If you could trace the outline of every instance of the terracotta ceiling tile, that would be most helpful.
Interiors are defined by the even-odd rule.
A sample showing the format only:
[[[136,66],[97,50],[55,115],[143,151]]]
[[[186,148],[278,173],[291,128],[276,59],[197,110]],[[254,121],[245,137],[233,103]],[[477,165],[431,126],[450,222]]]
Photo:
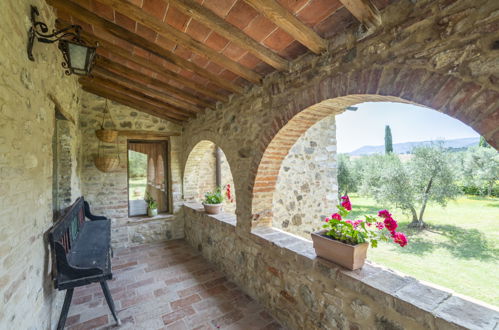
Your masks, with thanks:
[[[268,63],[260,62],[259,64],[255,66],[254,71],[262,75],[263,76],[265,76],[270,73],[274,71],[274,68],[267,64]]]
[[[247,53],[247,51],[241,48],[234,44],[235,43],[230,42],[225,49],[224,48],[223,55],[224,55],[235,61],[238,61],[243,55]]]
[[[207,27],[199,22],[192,19],[189,23],[188,27],[187,28],[187,33],[195,39],[201,42],[204,42],[212,30]]]
[[[219,52],[220,51],[225,48],[229,41],[215,32],[212,32],[208,38],[206,39],[205,44],[209,47]]]
[[[135,32],[136,26],[136,21],[135,21],[124,15],[118,12],[115,12],[115,22],[122,27],[130,31]]]
[[[149,59],[152,63],[162,66],[165,60],[160,57],[157,56],[153,54],[150,54],[149,57]]]
[[[270,35],[270,36],[265,39],[263,43],[270,48],[278,52],[282,51],[284,49],[294,41],[294,38],[292,37],[282,29],[277,29],[277,30]]]
[[[279,53],[281,56],[289,60],[292,60],[303,54],[307,52],[307,48],[297,41],[295,39],[290,45],[280,52]]]
[[[204,57],[197,54],[193,54],[192,58],[191,56],[191,61],[200,67],[204,68],[208,63],[209,61],[208,59]]]
[[[261,62],[261,61],[252,54],[250,53],[246,53],[239,61],[239,63],[244,65],[250,68],[254,68],[255,66]]]
[[[203,2],[203,6],[209,9],[215,13],[219,16],[225,18],[231,9],[237,1],[238,0],[206,0]]]
[[[179,74],[187,78],[192,78],[194,75],[194,73],[190,71],[186,70],[181,70],[180,72],[179,70]]]
[[[182,31],[185,31],[185,29],[190,18],[171,6],[170,5],[167,12],[165,21],[169,24]]]
[[[342,32],[346,29],[354,24],[358,24],[358,22],[345,7],[341,7],[343,8],[338,9],[335,13],[327,18],[313,28],[322,36],[327,39],[331,38],[335,35]]]
[[[226,18],[226,20],[240,29],[244,29],[257,15],[258,17],[258,12],[246,3],[242,1],[238,1],[230,11]]]
[[[311,0],[277,0],[281,5],[282,6],[287,9],[292,13],[296,13],[297,12],[306,6]]]
[[[147,76],[151,77],[155,77],[155,72],[148,69],[142,66],[139,67],[141,67],[140,72]]]
[[[78,1],[78,5],[79,5],[85,8],[86,9],[90,10],[94,9],[92,7],[92,0],[80,0],[82,1]]]
[[[139,23],[137,23],[136,32],[137,34],[150,41],[153,42],[156,40],[157,33],[153,30]]]
[[[111,7],[100,3],[94,0],[92,0],[92,11],[96,14],[110,21],[114,21],[114,9]]]
[[[254,19],[253,19],[249,25],[244,29],[244,32],[254,39],[260,42],[270,35],[270,34],[278,27],[263,15],[259,15]]]
[[[129,51],[130,52],[132,52],[134,47],[134,45],[133,45],[128,42],[124,40],[119,38],[115,38],[115,45],[116,45]]]
[[[336,0],[312,0],[309,5],[302,9],[297,15],[297,16],[302,22],[311,27],[312,27],[330,15],[342,6],[340,2]]]
[[[192,51],[182,46],[178,45],[177,46],[174,51],[175,54],[185,59],[189,60],[192,56],[193,55]]]
[[[102,47],[98,47],[97,50],[97,54],[104,57],[109,58],[113,55],[107,51],[107,50]]]
[[[224,70],[224,71],[220,73],[220,77],[221,77],[226,80],[231,81],[233,81],[238,78],[238,76],[230,71],[228,70]]]
[[[163,0],[143,0],[143,2],[142,9],[148,13],[148,14],[152,15],[162,21],[164,19],[167,7],[167,3]]]
[[[140,71],[142,67],[142,66],[137,64],[133,62],[131,62],[129,61],[127,65],[129,68],[135,71],[141,72]]]
[[[207,70],[214,74],[218,74],[223,70],[225,70],[222,67],[215,63],[211,62],[206,66],[206,70]]]
[[[158,35],[157,38],[156,43],[164,49],[172,51],[175,49],[176,43],[160,35]]]

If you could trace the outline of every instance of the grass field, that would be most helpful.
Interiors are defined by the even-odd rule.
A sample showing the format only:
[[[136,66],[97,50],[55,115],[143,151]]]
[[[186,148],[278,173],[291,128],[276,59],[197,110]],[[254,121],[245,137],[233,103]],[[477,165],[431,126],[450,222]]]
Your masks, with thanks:
[[[129,185],[129,200],[134,200],[143,199],[145,194],[146,184],[147,178],[130,178]]]
[[[459,293],[499,306],[499,198],[485,198],[473,196],[463,196],[449,203],[447,207],[443,208],[437,205],[429,205],[423,219],[430,227],[421,231],[408,228],[410,217],[395,209],[390,209],[395,219],[399,221],[399,230],[408,234],[409,244],[403,248],[391,243],[382,243],[377,249],[369,248],[368,259],[391,268],[401,271],[418,279],[434,283],[451,289]],[[373,199],[350,195],[353,205],[352,220],[364,214],[372,214],[387,207],[378,207]]]

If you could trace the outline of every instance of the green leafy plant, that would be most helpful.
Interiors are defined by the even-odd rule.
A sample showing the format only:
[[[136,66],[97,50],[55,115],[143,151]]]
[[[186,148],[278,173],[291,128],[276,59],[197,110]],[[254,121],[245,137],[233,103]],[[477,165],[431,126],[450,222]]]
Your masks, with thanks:
[[[203,202],[206,204],[219,204],[223,202],[224,200],[224,195],[223,195],[221,187],[217,187],[213,192],[209,192],[205,193],[205,198]]]
[[[147,192],[145,197],[144,199],[147,204],[149,209],[157,209],[158,205],[155,199],[151,196],[149,192]]]
[[[341,205],[337,205],[339,212],[331,215],[331,218],[325,218],[323,228],[327,230],[325,234],[333,239],[347,244],[354,245],[364,243],[370,243],[372,247],[377,247],[379,241],[389,241],[391,239],[396,243],[403,247],[407,244],[407,238],[402,232],[396,232],[398,225],[387,210],[380,210],[377,216],[366,215],[364,220],[352,220],[346,219],[352,209],[349,197],[345,195],[342,199]]]

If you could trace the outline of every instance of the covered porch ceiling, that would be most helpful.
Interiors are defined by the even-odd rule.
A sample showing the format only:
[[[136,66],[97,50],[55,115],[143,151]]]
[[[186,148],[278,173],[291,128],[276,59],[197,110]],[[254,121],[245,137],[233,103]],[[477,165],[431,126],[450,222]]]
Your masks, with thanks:
[[[79,79],[82,87],[86,91],[153,115],[176,122],[184,122],[206,108],[214,109],[217,101],[228,102],[228,95],[243,93],[246,87],[260,83],[265,76],[274,71],[288,71],[289,62],[306,53],[320,54],[328,49],[328,39],[355,24],[361,24],[366,28],[372,28],[382,23],[378,12],[393,0],[122,0],[47,0],[49,4],[57,9],[58,25],[77,24],[83,26],[83,37],[88,41],[99,44],[98,52],[99,56],[91,76]]]

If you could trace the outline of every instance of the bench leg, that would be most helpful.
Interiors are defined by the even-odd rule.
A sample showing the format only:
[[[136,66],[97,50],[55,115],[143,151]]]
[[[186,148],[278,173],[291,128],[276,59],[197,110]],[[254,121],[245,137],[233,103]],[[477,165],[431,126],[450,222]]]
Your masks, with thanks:
[[[101,281],[100,283],[106,300],[108,305],[117,324],[120,325],[120,321],[117,317],[115,309],[115,305],[111,295],[106,281]]]
[[[66,290],[66,293],[62,309],[57,328],[58,330],[62,330],[64,328],[72,298],[74,290],[75,289],[71,288]]]

